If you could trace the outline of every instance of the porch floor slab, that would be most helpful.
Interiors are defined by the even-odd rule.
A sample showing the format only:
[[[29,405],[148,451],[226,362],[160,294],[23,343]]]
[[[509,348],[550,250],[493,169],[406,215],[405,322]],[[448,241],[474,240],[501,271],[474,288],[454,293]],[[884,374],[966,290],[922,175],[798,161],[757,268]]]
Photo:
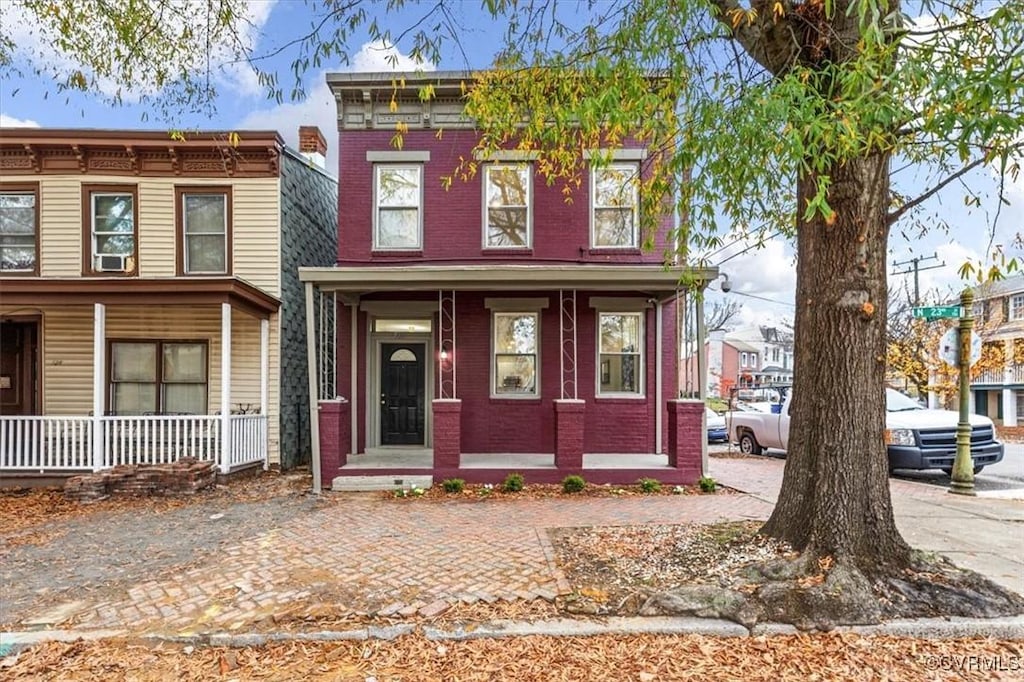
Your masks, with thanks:
[[[349,456],[343,471],[364,469],[383,470],[393,469],[398,470],[433,469],[433,450],[426,448],[369,448],[365,453]],[[465,469],[555,469],[554,454],[506,453],[463,453],[460,458],[460,468]],[[583,469],[637,470],[642,469],[669,469],[667,455],[649,454],[583,454]]]

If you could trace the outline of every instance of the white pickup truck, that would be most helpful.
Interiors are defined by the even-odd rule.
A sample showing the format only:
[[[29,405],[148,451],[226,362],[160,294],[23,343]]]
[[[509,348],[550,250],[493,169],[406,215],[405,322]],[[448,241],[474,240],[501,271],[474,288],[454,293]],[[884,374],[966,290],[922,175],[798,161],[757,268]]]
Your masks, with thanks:
[[[890,469],[940,469],[947,472],[951,471],[956,452],[956,433],[959,416],[956,411],[924,409],[918,403],[894,390],[886,388],[886,440]],[[765,449],[787,450],[790,420],[789,411],[791,393],[787,392],[779,412],[766,413],[754,412],[731,412],[727,418],[730,440],[739,444],[740,451],[746,454],[761,454]],[[975,473],[979,472],[987,465],[1002,461],[1005,446],[996,440],[993,422],[985,416],[972,414],[969,419],[972,427],[971,450]]]

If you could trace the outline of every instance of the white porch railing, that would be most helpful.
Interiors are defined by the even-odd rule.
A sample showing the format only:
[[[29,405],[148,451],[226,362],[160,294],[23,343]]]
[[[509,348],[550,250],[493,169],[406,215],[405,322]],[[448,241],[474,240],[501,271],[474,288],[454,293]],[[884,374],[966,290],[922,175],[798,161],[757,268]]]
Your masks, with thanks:
[[[223,446],[221,417],[217,415],[179,415],[103,416],[98,420],[101,457],[99,463],[101,469],[122,465],[171,463],[185,457],[215,461],[224,472],[243,465],[264,461],[267,456],[267,417],[261,414],[229,416],[231,439],[227,452]],[[2,416],[0,420],[0,471],[21,471],[41,473],[94,470],[92,443],[95,420],[92,416]]]
[[[91,470],[93,465],[92,458],[92,418],[79,416],[0,416],[0,470],[41,472],[48,471]]]
[[[980,373],[972,380],[971,384],[985,384],[1024,383],[1024,364],[1011,364],[1004,369],[1003,367],[986,370]]]

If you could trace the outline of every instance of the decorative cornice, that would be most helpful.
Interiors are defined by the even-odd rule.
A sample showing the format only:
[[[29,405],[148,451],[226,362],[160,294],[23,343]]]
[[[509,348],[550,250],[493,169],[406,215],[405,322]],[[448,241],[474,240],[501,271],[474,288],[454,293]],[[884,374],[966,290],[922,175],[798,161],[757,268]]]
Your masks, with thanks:
[[[96,175],[218,177],[277,177],[280,173],[280,151],[284,144],[275,132],[241,132],[239,144],[229,144],[226,135],[207,133],[195,135],[184,140],[171,140],[166,133],[118,131],[33,129],[5,129],[0,136],[0,169],[5,175],[92,174]]]

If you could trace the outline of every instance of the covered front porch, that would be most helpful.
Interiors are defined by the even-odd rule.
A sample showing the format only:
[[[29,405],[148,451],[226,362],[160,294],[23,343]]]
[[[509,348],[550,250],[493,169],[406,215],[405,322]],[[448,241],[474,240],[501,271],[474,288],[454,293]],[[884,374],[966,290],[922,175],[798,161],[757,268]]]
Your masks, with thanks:
[[[5,289],[0,315],[3,337],[2,408],[0,412],[0,470],[8,480],[37,476],[60,476],[127,465],[165,464],[188,457],[215,462],[221,474],[268,463],[272,410],[270,369],[272,320],[278,301],[236,279],[175,285],[169,281],[106,282],[80,281],[62,291],[53,283],[28,282]]]
[[[336,477],[423,476],[497,484],[510,472],[522,473],[529,482],[553,482],[575,473],[594,483],[626,483],[647,476],[672,484],[693,483],[706,471],[703,366],[680,373],[678,349],[703,343],[701,287],[715,276],[714,271],[674,271],[657,265],[566,265],[418,266],[303,268],[299,277],[306,282],[307,338],[336,341],[307,346],[312,404],[314,488],[329,487]],[[682,276],[697,282],[692,290],[679,284]]]

